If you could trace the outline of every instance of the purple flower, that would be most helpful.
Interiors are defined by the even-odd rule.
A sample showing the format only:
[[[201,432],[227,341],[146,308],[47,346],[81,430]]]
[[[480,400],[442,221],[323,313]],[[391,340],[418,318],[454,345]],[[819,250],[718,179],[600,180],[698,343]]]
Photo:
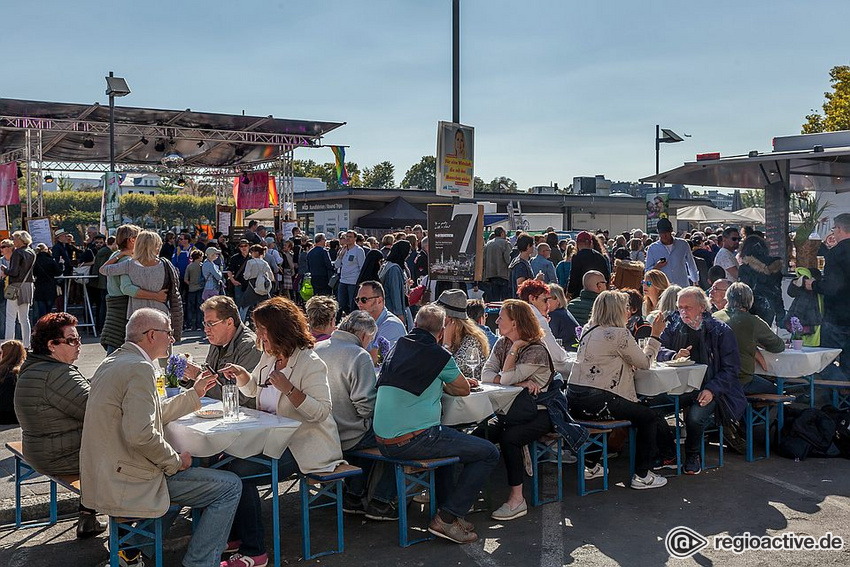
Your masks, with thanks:
[[[794,316],[790,318],[790,330],[794,339],[796,340],[800,339],[803,333],[804,329],[798,317]]]
[[[184,376],[188,361],[185,356],[174,354],[169,357],[166,365],[165,374],[166,382],[169,387],[179,387],[179,382]]]
[[[579,326],[578,325],[575,329],[575,333],[576,339],[577,341],[581,339],[582,334],[583,330],[583,327]]]
[[[390,350],[391,346],[389,342],[384,336],[379,336],[375,338],[374,344],[378,349],[378,365],[382,364]]]

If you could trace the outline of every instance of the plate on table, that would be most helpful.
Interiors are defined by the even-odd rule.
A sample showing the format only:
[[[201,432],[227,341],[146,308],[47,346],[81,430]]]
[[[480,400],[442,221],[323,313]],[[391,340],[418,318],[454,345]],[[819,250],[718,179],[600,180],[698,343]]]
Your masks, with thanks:
[[[690,359],[678,359],[676,360],[671,360],[666,362],[665,364],[670,367],[684,367],[693,365],[696,363]]]
[[[202,409],[195,412],[195,415],[201,418],[206,419],[214,419],[223,417],[223,409],[211,409]]]

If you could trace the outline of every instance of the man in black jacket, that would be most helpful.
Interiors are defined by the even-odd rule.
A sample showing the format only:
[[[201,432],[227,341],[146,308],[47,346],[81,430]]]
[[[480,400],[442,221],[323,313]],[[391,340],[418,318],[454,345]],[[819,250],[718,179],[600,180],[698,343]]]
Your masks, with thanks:
[[[833,234],[837,244],[827,253],[822,278],[818,280],[807,279],[805,283],[806,288],[822,295],[824,300],[824,319],[821,329],[821,347],[842,348],[839,358],[839,366],[830,365],[832,371],[831,379],[850,380],[850,310],[846,309],[846,304],[850,296],[850,213],[843,213],[835,216]]]
[[[325,248],[326,242],[326,236],[322,233],[315,234],[315,246],[307,253],[306,257],[308,265],[308,271],[311,275],[311,281],[315,295],[333,295],[329,282],[330,278],[334,271],[327,249]]]
[[[593,235],[586,231],[581,231],[576,238],[576,244],[578,251],[572,258],[571,263],[572,263],[567,290],[571,298],[577,298],[582,290],[584,274],[591,270],[595,270],[603,274],[606,282],[610,282],[610,270],[605,259],[600,253],[593,250]]]

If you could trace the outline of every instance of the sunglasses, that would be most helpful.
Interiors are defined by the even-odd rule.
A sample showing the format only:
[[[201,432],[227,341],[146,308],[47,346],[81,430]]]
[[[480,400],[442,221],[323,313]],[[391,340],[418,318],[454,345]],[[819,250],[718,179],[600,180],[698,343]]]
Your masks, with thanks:
[[[646,281],[642,281],[641,284],[647,286],[645,287],[650,287],[652,286],[652,282],[647,280]]]
[[[57,344],[66,344],[70,346],[79,346],[81,343],[81,338],[78,336],[74,337],[70,337],[59,339],[52,341]]]
[[[369,300],[378,298],[380,296],[372,296],[370,297],[357,297],[353,300],[361,304],[366,304]]]

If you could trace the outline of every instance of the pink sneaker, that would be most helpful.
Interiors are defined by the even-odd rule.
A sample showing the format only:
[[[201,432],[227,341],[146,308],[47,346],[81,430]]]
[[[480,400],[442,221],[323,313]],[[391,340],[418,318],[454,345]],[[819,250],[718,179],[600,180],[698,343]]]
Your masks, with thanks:
[[[226,561],[221,562],[220,567],[266,567],[268,563],[268,556],[266,553],[259,556],[250,557],[239,554],[235,554]]]
[[[239,551],[241,544],[241,540],[234,540],[232,541],[228,541],[225,548],[224,553],[235,553]]]

